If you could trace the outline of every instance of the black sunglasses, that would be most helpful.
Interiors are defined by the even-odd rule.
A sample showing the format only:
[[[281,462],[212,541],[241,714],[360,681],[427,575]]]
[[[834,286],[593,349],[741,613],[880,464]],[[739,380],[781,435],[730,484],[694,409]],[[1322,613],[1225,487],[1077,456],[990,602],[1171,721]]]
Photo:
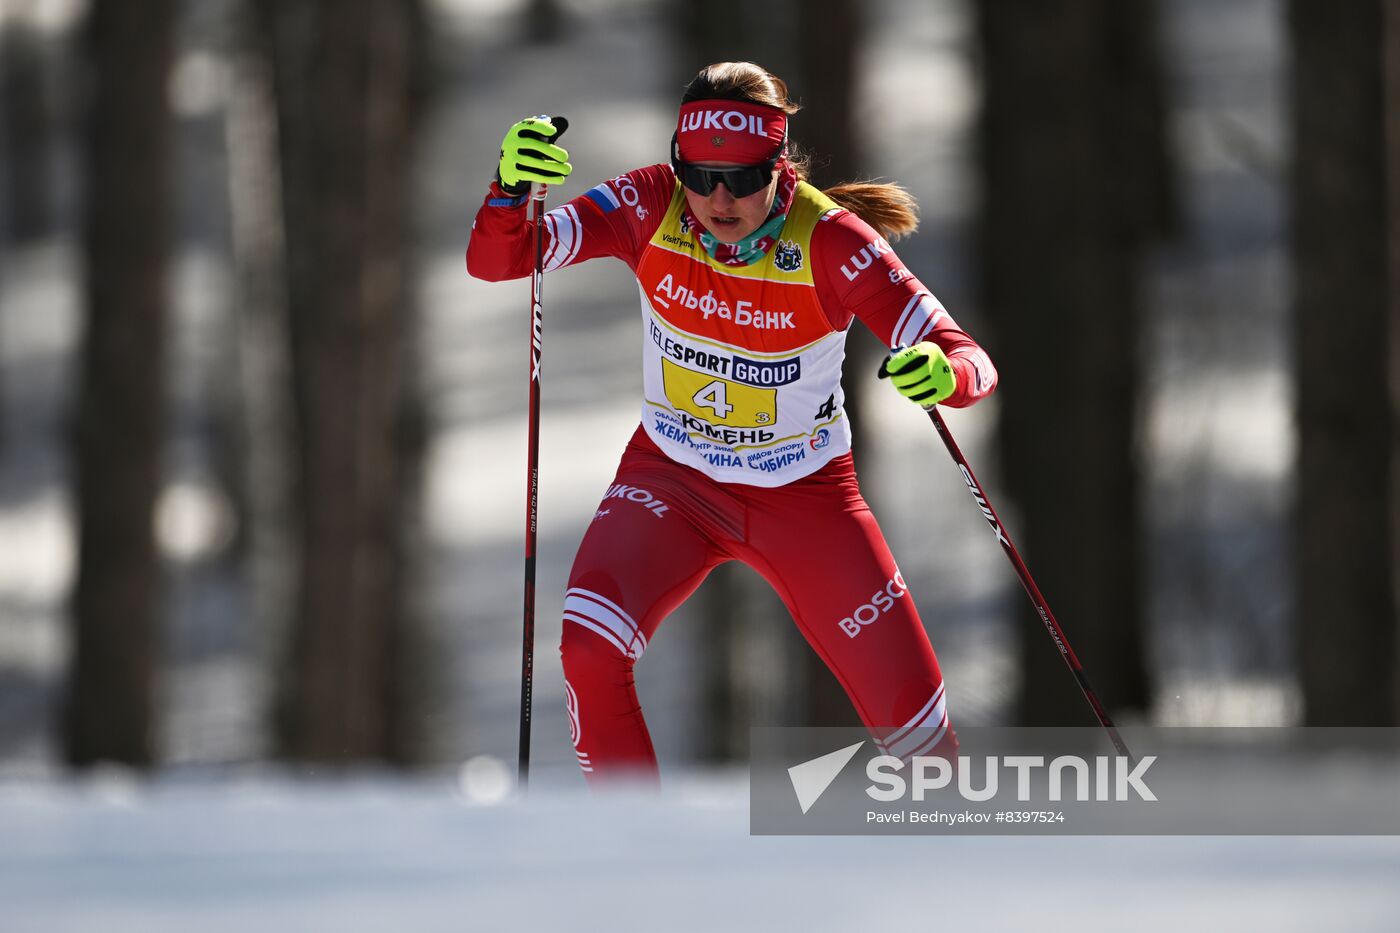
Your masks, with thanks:
[[[767,187],[772,179],[774,169],[784,150],[780,148],[777,154],[759,165],[725,168],[709,168],[681,161],[676,136],[672,138],[672,165],[685,187],[703,196],[709,196],[721,181],[735,198],[747,197]]]

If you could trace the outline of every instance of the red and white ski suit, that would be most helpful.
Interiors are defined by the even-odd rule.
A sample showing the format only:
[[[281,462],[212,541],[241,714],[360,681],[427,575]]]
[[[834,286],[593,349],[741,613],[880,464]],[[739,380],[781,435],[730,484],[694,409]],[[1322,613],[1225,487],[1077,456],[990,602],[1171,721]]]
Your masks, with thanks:
[[[577,758],[591,784],[614,775],[655,777],[657,761],[636,695],[632,669],[663,619],[693,592],[712,568],[729,559],[746,562],[775,587],[805,637],[842,684],[864,723],[891,754],[904,757],[955,748],[938,664],[903,578],[857,485],[840,383],[846,331],[857,316],[890,347],[930,340],[942,346],[957,374],[958,390],[944,405],[963,408],[993,391],[997,377],[993,364],[870,226],[805,183],[800,184],[778,240],[761,261],[741,267],[723,265],[708,257],[685,217],[684,193],[669,165],[655,165],[614,178],[544,215],[547,272],[599,256],[615,256],[634,270],[642,295],[644,390],[642,420],[579,547],[565,595],[562,645],[567,710]],[[474,223],[466,260],[471,274],[489,281],[525,277],[532,271],[534,225],[526,219],[524,198],[510,198],[494,184]]]

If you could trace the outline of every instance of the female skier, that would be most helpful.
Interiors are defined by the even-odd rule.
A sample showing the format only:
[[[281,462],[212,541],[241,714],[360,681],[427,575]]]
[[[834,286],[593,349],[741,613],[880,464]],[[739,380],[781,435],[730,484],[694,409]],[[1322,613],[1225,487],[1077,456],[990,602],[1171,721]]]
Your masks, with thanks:
[[[851,182],[821,192],[806,182],[806,162],[788,146],[788,117],[797,112],[783,81],[754,64],[727,62],[703,68],[684,92],[669,162],[627,172],[544,214],[544,270],[550,271],[606,254],[625,261],[640,284],[645,395],[641,421],[578,550],[565,594],[561,650],[571,736],[580,766],[593,786],[615,776],[657,780],[656,757],[635,691],[632,669],[660,624],[722,561],[743,560],[774,586],[808,642],[841,682],[864,723],[891,755],[951,754],[957,743],[948,721],[941,671],[906,584],[856,483],[840,380],[846,332],[856,317],[893,349],[879,373],[916,404],[964,407],[990,394],[998,379],[991,361],[893,252],[887,240],[917,228],[914,200],[898,185]],[[526,277],[534,266],[534,229],[525,208],[531,182],[558,184],[573,171],[566,151],[550,141],[561,131],[546,117],[518,122],[506,135],[495,181],[476,218],[466,257],[471,275],[493,281]]]

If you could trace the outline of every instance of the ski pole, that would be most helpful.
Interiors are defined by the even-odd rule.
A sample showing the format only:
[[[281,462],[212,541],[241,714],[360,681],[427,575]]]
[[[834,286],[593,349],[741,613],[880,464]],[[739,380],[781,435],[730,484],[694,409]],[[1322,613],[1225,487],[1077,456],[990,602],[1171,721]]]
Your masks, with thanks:
[[[539,382],[542,348],[543,209],[547,186],[537,185],[531,193],[530,207],[535,225],[534,240],[535,260],[531,278],[531,325],[528,416],[526,515],[524,571],[522,669],[518,770],[518,786],[523,794],[528,786],[532,708],[537,524],[538,514],[538,487],[540,388]]]
[[[538,480],[540,417],[540,372],[542,352],[542,286],[543,274],[544,206],[548,186],[536,183],[531,189],[529,206],[534,224],[534,265],[531,278],[531,324],[529,384],[523,619],[522,669],[518,765],[518,786],[523,794],[528,788],[532,715],[533,667],[535,623],[536,550],[538,518]],[[567,121],[559,116],[552,119],[558,129],[553,138],[557,140],[567,128]]]
[[[962,474],[965,483],[1017,573],[1040,619],[1075,678],[1082,692],[1117,751],[1135,765],[1137,761],[1128,749],[1099,698],[1091,686],[1083,667],[1026,566],[953,437],[938,408],[934,406],[927,410],[930,419]]]

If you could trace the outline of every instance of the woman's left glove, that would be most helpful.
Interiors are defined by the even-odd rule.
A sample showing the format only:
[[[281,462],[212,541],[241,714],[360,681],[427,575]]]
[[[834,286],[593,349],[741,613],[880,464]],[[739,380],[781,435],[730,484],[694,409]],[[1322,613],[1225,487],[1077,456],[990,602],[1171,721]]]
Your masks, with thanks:
[[[943,349],[934,342],[924,341],[913,346],[895,349],[882,363],[878,374],[879,378],[888,378],[899,393],[924,408],[929,409],[952,396],[958,387],[956,375]]]

